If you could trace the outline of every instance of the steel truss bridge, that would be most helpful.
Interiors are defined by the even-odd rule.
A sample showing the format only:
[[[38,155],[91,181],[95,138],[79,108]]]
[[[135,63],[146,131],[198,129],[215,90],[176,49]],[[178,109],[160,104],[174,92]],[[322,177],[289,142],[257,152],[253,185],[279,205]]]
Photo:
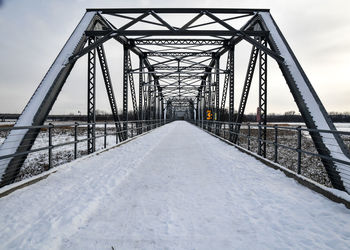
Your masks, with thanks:
[[[121,141],[127,139],[128,119],[128,111],[131,110],[138,121],[149,121],[163,119],[175,119],[183,116],[200,121],[206,120],[205,111],[210,110],[221,120],[222,113],[228,103],[230,140],[236,142],[240,129],[254,74],[256,71],[259,82],[259,102],[260,118],[259,125],[264,125],[259,131],[259,155],[266,156],[266,148],[267,98],[267,80],[268,58],[277,62],[302,116],[308,128],[318,153],[328,157],[322,159],[333,186],[338,189],[350,192],[349,170],[339,165],[339,161],[335,161],[332,152],[336,151],[342,155],[338,157],[340,161],[349,160],[349,154],[340,136],[336,134],[325,136],[322,130],[336,130],[306,75],[268,9],[151,9],[88,9],[52,65],[22,113],[15,126],[0,149],[0,158],[2,165],[0,173],[2,186],[12,182],[18,173],[40,130],[37,126],[43,125],[65,82],[76,62],[85,55],[88,59],[87,68],[88,81],[87,86],[88,91],[87,106],[88,138],[94,137],[96,117],[95,111],[96,101],[96,71],[99,63],[117,132]],[[112,39],[123,46],[122,114],[118,113],[116,98],[104,47],[104,43]],[[242,91],[238,92],[235,88],[235,55],[236,45],[243,42],[251,45],[250,56]],[[95,151],[94,140],[88,140],[88,153]],[[234,106],[235,99],[238,94],[240,99],[237,113]],[[26,127],[24,134],[15,128]],[[220,67],[221,60],[225,60],[225,67]],[[219,122],[215,129],[220,130]],[[137,60],[131,60],[136,54]]]

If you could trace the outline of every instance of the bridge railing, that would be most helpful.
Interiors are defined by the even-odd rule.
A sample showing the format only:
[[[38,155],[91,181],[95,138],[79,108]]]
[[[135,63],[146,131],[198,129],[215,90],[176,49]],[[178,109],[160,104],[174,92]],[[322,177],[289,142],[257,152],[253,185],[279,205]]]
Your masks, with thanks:
[[[118,144],[121,142],[122,135],[127,135],[125,139],[129,139],[154,129],[167,123],[167,120],[138,120],[134,121],[121,121],[119,125],[120,130],[118,130],[116,124],[112,122],[82,123],[75,122],[75,123],[50,124],[39,126],[28,126],[18,127],[6,126],[0,127],[0,146],[11,130],[17,130],[18,134],[25,133],[29,130],[38,129],[40,132],[35,142],[29,141],[25,143],[33,145],[29,151],[18,151],[14,153],[7,154],[6,151],[11,152],[11,148],[0,148],[3,152],[0,156],[0,169],[6,167],[9,159],[15,156],[24,155],[28,156],[24,162],[18,162],[14,163],[22,166],[17,176],[15,181],[17,181],[39,174],[54,167],[68,162],[90,153],[88,149],[88,143],[92,143],[94,147],[93,151],[101,150],[110,146]],[[15,135],[11,140],[15,148],[17,142]],[[94,128],[92,135],[87,132],[89,126]]]
[[[211,121],[193,121],[194,124],[212,133],[241,147],[265,158],[281,165],[297,173],[326,186],[332,187],[322,160],[336,162],[337,166],[347,170],[348,175],[342,174],[342,180],[346,183],[350,183],[350,163],[349,159],[344,157],[344,152],[337,152],[338,147],[332,147],[331,142],[327,145],[331,152],[332,157],[319,154],[310,136],[314,132],[319,132],[325,138],[335,138],[331,135],[338,134],[342,138],[349,152],[350,146],[350,132],[333,130],[317,130],[311,129],[301,126],[292,126],[289,124],[273,125],[260,125],[256,123],[242,123]],[[264,129],[266,137],[261,133]],[[334,169],[330,169],[327,171],[334,171]],[[236,130],[235,128],[241,128]]]

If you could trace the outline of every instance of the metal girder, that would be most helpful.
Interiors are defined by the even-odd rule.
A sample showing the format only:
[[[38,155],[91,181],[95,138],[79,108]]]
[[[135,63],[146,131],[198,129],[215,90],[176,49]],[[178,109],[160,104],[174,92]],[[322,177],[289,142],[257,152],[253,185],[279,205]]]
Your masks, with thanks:
[[[212,107],[212,74],[209,74],[208,77],[207,81],[208,85],[207,83],[208,87],[208,107],[211,111]]]
[[[88,8],[87,10],[88,12],[92,11],[96,11],[101,13],[103,14],[124,13],[124,14],[143,13],[153,11],[157,13],[175,13],[173,14],[180,13],[178,14],[185,13],[199,13],[204,11],[208,11],[212,13],[225,14],[254,14],[257,12],[269,12],[269,9],[258,9],[236,8]]]
[[[153,71],[153,67],[146,57],[144,53],[137,47],[136,48],[135,44],[131,43],[129,39],[124,36],[118,35],[117,37],[116,34],[112,33],[113,34],[113,38],[124,46],[126,47],[138,56],[143,58],[145,67],[150,71]],[[99,19],[98,21],[103,27],[107,29],[114,30],[116,29],[116,27],[105,19],[101,14],[98,14]],[[90,30],[92,29],[87,29]]]
[[[230,59],[229,62],[230,66],[229,67],[229,80],[230,78],[229,85],[229,121],[232,122],[233,122],[234,118],[234,87],[235,65],[234,61],[235,57],[235,47],[234,47],[230,49],[229,54]],[[230,124],[230,139],[232,142],[233,136],[233,124]]]
[[[145,52],[146,56],[163,57],[169,56],[170,57],[212,57],[213,53],[207,52]]]
[[[220,92],[220,76],[219,72],[220,58],[218,57],[216,58],[215,67],[215,116],[217,116],[213,119],[218,120],[220,120],[220,115],[219,117],[220,111]],[[218,122],[215,127],[216,127],[215,133],[218,135],[220,130],[221,126]]]
[[[207,67],[203,66],[182,66],[181,68],[180,66],[180,71],[185,70],[203,70]],[[176,66],[156,66],[155,65],[154,70],[178,70],[178,67]]]
[[[66,61],[67,56],[73,55],[83,48],[87,41],[87,38],[82,31],[93,27],[96,19],[96,13],[90,12],[84,15],[69,39],[67,41],[47,72],[34,93],[25,107],[22,113],[18,119],[14,127],[23,126],[38,126],[43,125],[63,86],[69,74],[74,66],[75,62]],[[34,128],[18,133],[19,130],[11,130],[9,134],[0,146],[0,155],[2,156],[8,154],[8,151],[3,149],[9,149],[9,143],[11,146],[11,153],[21,153],[18,155],[1,160],[2,169],[2,174],[0,174],[0,187],[12,183],[20,171],[21,167],[28,155],[26,152],[30,151],[41,129]],[[17,145],[13,146],[13,139],[16,137]],[[43,88],[44,84],[48,87]]]
[[[229,53],[228,52],[226,67],[226,72],[225,76],[223,89],[222,96],[221,100],[220,111],[224,110],[226,102],[227,93],[230,77],[230,59],[231,54]]]
[[[151,114],[153,114],[152,119],[156,119],[157,115],[157,90],[156,86],[158,81],[157,77],[154,82],[154,91],[152,93],[153,100],[151,101],[153,101],[152,110],[153,113]]]
[[[242,93],[239,107],[238,112],[236,118],[236,124],[234,129],[233,142],[236,143],[238,138],[237,134],[239,133],[240,129],[240,124],[242,121],[247,101],[253,76],[255,67],[257,60],[259,50],[257,47],[253,46],[251,53],[247,71],[245,80]]]
[[[95,125],[90,123],[95,123],[96,121],[95,109],[96,99],[96,49],[93,49],[88,52],[88,84],[87,107],[87,122],[89,123],[87,127],[87,138],[88,136],[87,144],[87,148],[88,154],[95,152],[96,148],[95,143]],[[89,36],[88,41],[89,46],[95,42],[95,37],[90,37]]]
[[[199,46],[204,45],[224,45],[226,41],[227,40],[211,39],[142,39],[138,40],[129,40],[136,45],[195,45]]]
[[[143,120],[144,119],[143,114],[143,108],[142,104],[143,100],[143,81],[144,83],[143,74],[143,58],[141,57],[139,57],[139,66],[140,70],[139,79],[139,120]]]
[[[129,52],[127,47],[125,45],[123,48],[123,72],[123,122],[124,120],[123,127],[124,132],[123,134],[123,138],[126,139],[128,138],[127,130],[128,126],[128,82],[128,58]]]
[[[135,117],[138,117],[138,111],[136,97],[134,82],[134,80],[133,75],[131,71],[132,67],[130,51],[128,49],[128,53],[127,57],[128,57],[127,61],[128,75],[130,86],[131,95],[132,99],[133,109]]]
[[[88,46],[82,49],[73,55],[69,57],[69,63],[72,63],[79,59],[79,58],[90,52],[91,50],[96,49],[96,47],[101,45],[105,42],[109,40],[114,36],[116,35],[116,33],[112,31],[111,31],[107,33],[100,38],[94,41],[96,42],[89,44],[88,45]],[[97,36],[90,34],[91,35],[86,35],[89,37],[97,37]],[[85,33],[87,32],[86,30]]]
[[[266,126],[267,122],[267,55],[264,51],[260,50],[259,61],[259,106],[260,116],[259,125],[263,125],[263,127],[260,127],[258,131],[259,135],[257,136],[264,141],[259,140],[258,147],[258,154],[264,156],[262,157],[266,157],[266,142],[267,130]],[[266,39],[261,39],[261,43],[263,46],[267,46],[267,42]]]
[[[327,113],[327,112],[308,78],[278,26],[270,14],[262,16],[259,13],[259,20],[263,30],[275,29],[276,33],[268,37],[268,42],[272,50],[276,51],[281,51],[281,47],[284,48],[282,55],[288,57],[292,60],[288,64],[279,62],[278,63],[282,73],[290,90],[307,127],[309,129],[315,130],[316,129],[337,130]],[[337,151],[338,157],[350,158],[349,150],[348,150],[341,137],[337,134],[333,134],[334,142],[328,145],[326,138],[330,135],[323,134],[317,131],[310,132],[311,137],[319,154],[328,157],[332,157],[332,151],[334,147],[338,147]],[[345,190],[350,194],[350,181],[345,181],[342,177],[342,169],[337,166],[339,163],[330,159],[320,158],[327,172],[329,178],[334,188],[341,190]],[[306,99],[302,90],[301,87],[310,93]],[[308,106],[310,102],[315,104],[312,111]],[[298,82],[294,76],[299,75]],[[323,120],[322,125],[318,124],[320,120]],[[277,39],[282,42],[277,45]],[[292,67],[294,72],[291,71],[290,64]],[[317,119],[315,119],[315,112],[317,115]]]
[[[220,76],[219,72],[220,58],[216,58],[215,69],[215,109],[217,116],[217,120],[219,120],[220,98]]]
[[[200,75],[180,75],[180,78],[193,79],[200,79],[203,77]],[[159,79],[179,79],[179,76],[173,75],[169,75],[165,76],[159,76]],[[175,75],[178,72],[174,72]]]
[[[228,30],[157,30],[151,29],[153,30],[121,30],[123,31],[115,30],[106,30],[90,31],[86,31],[86,36],[101,36],[105,39],[109,39],[115,36],[207,36],[233,36],[238,35],[243,36],[243,38],[251,36],[259,36],[263,37],[267,36],[270,32],[262,31],[246,31],[242,34],[240,31]],[[252,40],[248,41],[248,42],[252,43]]]
[[[147,94],[148,92],[147,97],[147,119],[151,120],[151,110],[152,102],[151,104],[152,92],[151,86],[149,83],[147,86]],[[148,74],[148,81],[150,81],[151,76],[152,75]]]
[[[215,56],[221,56],[232,48],[239,43],[243,39],[240,37],[232,37],[229,41],[227,45],[228,46],[223,46],[223,48],[217,51],[214,57],[210,62],[203,77],[204,80],[206,80],[212,69],[215,65]],[[246,24],[242,26],[240,30],[244,30],[245,31],[252,28],[258,21],[259,20],[258,15],[254,15]],[[204,97],[205,95],[204,101],[207,98],[205,94]],[[202,87],[198,90],[201,91]],[[202,86],[205,87],[205,85]]]
[[[114,93],[111,79],[107,62],[103,45],[101,45],[96,48],[97,50],[98,55],[102,73],[105,85],[108,98],[110,104],[111,110],[115,124],[118,135],[120,141],[122,140],[122,136],[120,132],[121,130],[120,120],[119,118],[116,101]]]

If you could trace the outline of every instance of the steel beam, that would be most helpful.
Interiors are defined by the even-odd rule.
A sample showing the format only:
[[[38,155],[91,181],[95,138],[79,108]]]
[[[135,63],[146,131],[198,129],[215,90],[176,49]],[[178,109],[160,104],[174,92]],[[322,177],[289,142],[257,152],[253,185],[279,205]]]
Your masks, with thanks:
[[[135,118],[139,117],[138,116],[138,112],[136,96],[134,82],[134,78],[132,72],[131,73],[132,67],[130,51],[128,49],[128,54],[127,67],[128,75],[130,86],[131,96],[132,98],[133,110]]]
[[[151,57],[149,56],[156,57],[212,57],[213,53],[207,52],[145,52],[146,56]]]
[[[144,119],[143,114],[143,108],[142,104],[143,100],[143,85],[144,81],[143,76],[143,58],[141,57],[139,57],[139,65],[140,69],[139,80],[139,120],[143,120]]]
[[[156,13],[183,14],[200,13],[206,11],[213,13],[222,14],[254,14],[257,12],[269,12],[269,9],[258,9],[236,8],[89,8],[85,11],[89,12],[94,11],[104,14],[122,13],[125,14],[135,14],[148,12],[153,11]]]
[[[226,40],[212,39],[134,39],[136,40],[130,39],[130,42],[135,44],[136,45],[195,45],[199,46],[206,45],[223,45],[227,42]]]
[[[259,130],[258,131],[259,135],[258,136],[260,139],[258,145],[258,154],[264,156],[262,157],[266,157],[266,142],[267,130],[266,126],[267,122],[267,55],[264,51],[260,50],[259,61],[259,106],[260,116],[259,125],[261,126]],[[260,41],[263,46],[267,46],[267,42],[265,38]]]
[[[229,54],[229,59],[230,57],[229,64],[229,80],[230,78],[229,85],[229,121],[232,122],[234,121],[234,93],[235,95],[234,86],[235,66],[234,60],[235,58],[235,47],[234,47],[230,49]],[[230,139],[232,142],[233,136],[233,124],[230,124]]]
[[[125,45],[123,48],[124,55],[123,64],[123,127],[124,133],[123,138],[126,139],[128,138],[127,130],[128,126],[128,62],[129,52],[127,47]]]
[[[220,58],[216,58],[215,65],[215,115],[214,120],[215,120],[219,121],[220,119],[219,115],[220,109],[220,77],[219,70],[220,62]],[[216,127],[216,130],[215,132],[218,136],[220,129],[220,125],[218,122],[215,127]]]
[[[89,123],[87,127],[87,138],[88,136],[87,144],[87,148],[88,154],[94,153],[96,149],[95,142],[95,129],[96,115],[95,111],[96,103],[96,49],[93,49],[88,52],[88,70],[87,75],[88,73],[87,79],[88,77],[87,106],[87,123]],[[89,37],[88,40],[88,45],[90,45],[94,43],[96,39],[94,38],[96,37]]]
[[[119,118],[117,106],[112,83],[109,71],[109,69],[103,45],[101,45],[96,48],[100,64],[103,77],[107,94],[110,105],[113,118],[116,128],[116,130],[118,134],[119,140],[122,141],[122,136],[120,132],[121,130],[120,120]]]
[[[240,130],[240,125],[242,122],[249,93],[251,84],[253,77],[254,71],[256,64],[259,50],[257,47],[253,46],[251,53],[245,80],[243,88],[239,107],[235,122],[236,122],[234,130],[233,141],[235,143],[237,143],[238,136],[237,136]]]
[[[106,30],[90,31],[86,31],[86,36],[100,36],[108,40],[113,37],[118,36],[206,36],[204,37],[213,36],[234,36],[238,35],[246,37],[253,36],[266,37],[270,32],[262,31],[245,31],[244,34],[239,31],[229,30],[160,30],[150,29],[148,30],[121,30],[123,31],[115,30]],[[247,41],[250,42],[252,41]]]
[[[222,95],[220,108],[220,112],[222,112],[225,108],[227,94],[228,88],[230,77],[230,53],[228,53],[227,57],[226,70],[225,74],[223,90]]]

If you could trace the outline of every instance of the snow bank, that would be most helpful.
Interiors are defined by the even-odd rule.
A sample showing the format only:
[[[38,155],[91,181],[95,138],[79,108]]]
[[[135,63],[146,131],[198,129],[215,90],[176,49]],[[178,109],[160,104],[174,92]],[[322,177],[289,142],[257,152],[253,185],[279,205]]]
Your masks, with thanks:
[[[4,249],[112,249],[194,249],[323,249],[327,248],[340,249],[348,249],[350,242],[350,211],[343,205],[332,202],[320,195],[300,185],[280,172],[265,166],[260,162],[212,136],[185,122],[173,122],[135,140],[116,148],[87,159],[82,159],[62,167],[42,181],[17,191],[0,199],[0,241]]]

